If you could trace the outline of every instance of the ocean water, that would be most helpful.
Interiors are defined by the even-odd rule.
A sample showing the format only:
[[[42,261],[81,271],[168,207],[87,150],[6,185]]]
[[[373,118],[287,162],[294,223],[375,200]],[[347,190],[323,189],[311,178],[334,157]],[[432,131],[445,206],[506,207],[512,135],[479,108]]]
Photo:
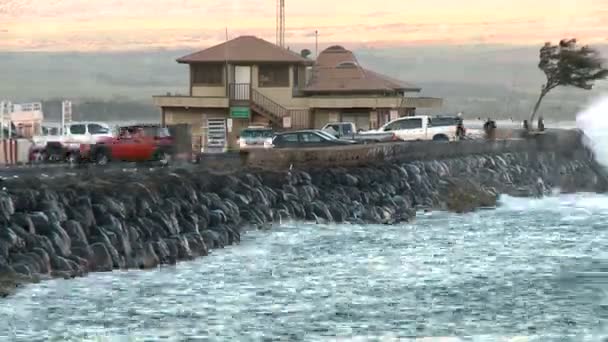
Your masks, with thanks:
[[[606,332],[608,313],[608,197],[594,194],[578,194],[538,199],[502,198],[499,209],[461,215],[439,212],[421,213],[415,222],[402,225],[318,225],[302,223],[285,223],[270,230],[246,233],[240,245],[214,251],[209,257],[148,271],[131,271],[96,274],[74,280],[53,280],[26,287],[0,304],[0,340],[5,341],[321,341],[351,340],[360,341],[495,341],[599,341]]]
[[[240,245],[214,251],[210,256],[154,270],[100,273],[73,280],[54,280],[28,286],[10,298],[0,301],[0,341],[439,341],[605,341],[608,330],[608,195],[574,194],[535,199],[502,197],[498,208],[462,215],[441,212],[419,213],[415,222],[401,225],[318,225],[294,222],[277,225],[271,230],[245,233]],[[606,135],[608,100],[599,100],[578,116],[576,127],[586,132],[588,144],[604,166],[608,166],[608,139]]]

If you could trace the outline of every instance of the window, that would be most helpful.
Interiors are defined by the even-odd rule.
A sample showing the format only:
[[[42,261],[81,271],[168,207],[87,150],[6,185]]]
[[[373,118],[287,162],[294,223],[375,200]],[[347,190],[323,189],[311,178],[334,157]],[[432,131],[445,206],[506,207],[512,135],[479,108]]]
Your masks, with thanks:
[[[258,83],[259,87],[290,87],[289,72],[290,69],[288,65],[280,66],[282,65],[259,65],[259,76]]]
[[[422,119],[418,118],[416,119],[410,119],[402,120],[401,122],[400,129],[418,129],[422,128]]]
[[[246,129],[241,132],[241,137],[246,138],[267,138],[272,137],[272,130],[260,130],[262,129],[254,130],[250,129]]]
[[[295,134],[284,134],[286,135],[282,135],[282,140],[286,142],[298,142],[298,136]]]
[[[384,131],[392,131],[399,130],[401,127],[401,121],[397,121],[390,124],[385,127]]]
[[[110,133],[110,130],[109,129],[98,124],[88,124],[88,132],[91,134],[106,134]]]
[[[76,124],[70,126],[70,133],[73,134],[85,134],[86,132],[86,126],[83,124]]]
[[[352,126],[350,125],[343,125],[343,132],[346,136],[347,135],[354,133],[352,131]]]
[[[324,137],[328,140],[338,140],[338,138],[333,135],[328,133],[324,131],[320,131],[317,133]]]
[[[348,69],[357,68],[357,64],[355,62],[349,61],[345,61],[347,62],[342,62],[337,65],[337,68],[346,69]]]
[[[313,133],[301,133],[300,135],[302,142],[307,143],[316,143],[321,142],[325,139],[320,138],[322,137],[318,135]]]
[[[218,86],[223,85],[224,74],[224,70],[223,65],[211,64],[203,64],[199,65],[192,65],[192,84],[212,85],[216,85]]]
[[[437,118],[433,118],[431,122],[434,127],[449,126],[454,126],[458,124],[458,118],[456,117],[435,117]]]
[[[422,119],[418,118],[414,119],[404,119],[397,121],[394,122],[388,125],[384,130],[387,131],[403,130],[410,129],[418,129],[422,128]]]

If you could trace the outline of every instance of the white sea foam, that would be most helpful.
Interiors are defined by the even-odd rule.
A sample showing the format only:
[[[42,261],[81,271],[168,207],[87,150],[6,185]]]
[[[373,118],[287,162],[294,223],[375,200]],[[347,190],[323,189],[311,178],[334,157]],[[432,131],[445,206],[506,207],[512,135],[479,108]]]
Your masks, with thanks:
[[[585,143],[594,153],[597,161],[606,168],[608,168],[608,94],[596,99],[584,110],[579,113],[576,121],[577,127],[585,133]]]

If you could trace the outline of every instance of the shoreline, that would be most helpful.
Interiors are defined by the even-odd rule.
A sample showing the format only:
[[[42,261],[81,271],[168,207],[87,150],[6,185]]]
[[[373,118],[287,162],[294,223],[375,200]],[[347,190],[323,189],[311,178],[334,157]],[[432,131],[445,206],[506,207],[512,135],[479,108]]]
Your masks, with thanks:
[[[587,153],[577,153],[567,156],[557,152],[530,151],[489,155],[475,155],[438,160],[376,163],[368,166],[298,169],[283,171],[244,169],[225,175],[218,175],[202,169],[160,170],[143,173],[110,173],[94,176],[83,174],[46,180],[31,178],[7,180],[2,184],[7,190],[0,192],[0,218],[10,228],[0,235],[0,280],[0,294],[8,295],[14,291],[13,284],[33,282],[50,277],[70,278],[85,275],[90,272],[107,272],[117,269],[148,269],[208,255],[210,250],[239,243],[241,233],[249,229],[266,229],[274,223],[290,220],[322,223],[395,224],[412,220],[419,209],[443,210],[460,213],[496,206],[498,197],[503,194],[521,197],[538,197],[551,194],[554,188],[561,188],[564,193],[579,191],[606,191],[604,179]]]

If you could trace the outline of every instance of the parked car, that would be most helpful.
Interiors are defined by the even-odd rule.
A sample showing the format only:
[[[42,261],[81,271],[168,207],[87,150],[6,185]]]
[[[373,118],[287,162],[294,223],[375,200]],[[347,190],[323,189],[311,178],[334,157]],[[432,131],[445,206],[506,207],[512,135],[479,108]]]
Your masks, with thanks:
[[[272,147],[277,148],[295,148],[318,147],[322,147],[339,146],[356,144],[358,142],[351,140],[339,139],[332,135],[321,130],[302,130],[300,131],[294,131],[279,133],[274,136],[272,143]]]
[[[251,126],[241,131],[238,139],[237,140],[240,149],[245,150],[255,148],[266,148],[270,146],[272,142],[273,136],[273,131],[271,128],[258,126]]]
[[[348,139],[365,142],[383,142],[399,140],[396,134],[392,132],[372,132],[368,133],[357,129],[356,125],[351,122],[336,122],[327,124],[321,129],[339,138]]]
[[[110,125],[102,122],[73,122],[66,125],[64,134],[62,134],[58,128],[44,129],[43,131],[43,135],[35,136],[32,139],[36,146],[43,147],[49,142],[73,143],[77,144],[84,143],[89,144],[96,143],[101,138],[111,137],[115,135]]]
[[[368,132],[393,132],[402,140],[410,141],[415,140],[453,141],[457,139],[457,123],[450,120],[445,120],[441,118],[437,119],[438,123],[434,125],[434,119],[429,116],[411,116],[409,117],[402,117],[392,121],[384,125],[378,130]],[[366,134],[367,132],[362,132],[362,134]]]
[[[61,133],[60,126],[54,127],[48,126],[43,128],[43,134],[32,138],[33,145],[30,151],[30,160],[39,162],[58,161],[62,161],[67,160],[71,161],[79,155],[80,144],[94,144],[101,140],[110,138],[116,136],[109,124],[101,122],[73,122],[65,126],[65,132]]]
[[[94,162],[100,165],[104,165],[111,161],[143,162],[144,161],[158,161],[164,165],[168,164],[171,160],[174,154],[174,140],[169,132],[168,128],[155,125],[146,126],[142,125],[120,127],[118,137],[110,137],[101,139],[95,144],[81,144],[79,153],[82,160],[86,160]]]

